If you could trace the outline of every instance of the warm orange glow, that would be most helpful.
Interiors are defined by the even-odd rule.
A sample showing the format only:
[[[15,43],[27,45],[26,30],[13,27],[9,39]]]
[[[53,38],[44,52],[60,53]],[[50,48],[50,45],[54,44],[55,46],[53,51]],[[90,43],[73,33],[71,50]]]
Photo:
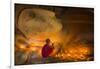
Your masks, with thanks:
[[[29,37],[30,40],[28,41],[31,45],[32,46],[43,46],[45,43],[45,41],[48,37],[50,39],[52,43],[61,42],[60,33],[56,32],[46,32],[42,33],[38,34],[40,35],[33,36],[29,35],[30,39]]]
[[[29,40],[24,40],[26,39],[21,38],[21,40],[27,42],[28,46],[24,44],[18,43],[17,44],[19,47],[21,49],[27,53],[32,52],[32,51],[37,52],[41,57],[41,50],[43,46],[45,43],[45,39],[49,38],[50,39],[53,44],[54,42],[54,48],[55,48],[52,54],[51,55],[52,57],[56,57],[61,59],[61,60],[76,61],[85,60],[89,60],[91,59],[86,56],[90,55],[93,50],[91,50],[90,46],[86,44],[81,44],[83,43],[79,44],[79,43],[67,45],[63,43],[65,42],[61,40],[67,39],[66,40],[66,43],[69,42],[72,35],[66,37],[64,34],[61,39],[61,34],[57,32],[49,32],[51,33],[47,32],[49,33],[42,33],[38,35],[34,36],[30,36]],[[58,55],[57,52],[59,48],[59,45],[56,44],[61,42],[64,44],[60,46],[62,46],[62,47],[61,51],[64,51],[62,52],[58,52]]]
[[[58,55],[55,56],[58,57],[62,59],[66,59],[70,61],[74,61],[83,60],[88,60],[90,58],[87,58],[87,55],[91,54],[91,52],[92,52],[90,47],[89,46],[85,46],[83,43],[83,45],[75,46],[68,46],[66,49],[65,53],[61,53]]]

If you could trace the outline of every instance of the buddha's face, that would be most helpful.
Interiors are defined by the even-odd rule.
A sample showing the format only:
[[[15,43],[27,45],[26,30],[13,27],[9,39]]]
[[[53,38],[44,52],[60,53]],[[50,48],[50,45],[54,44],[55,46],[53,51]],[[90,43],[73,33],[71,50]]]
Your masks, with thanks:
[[[18,29],[23,32],[23,33],[26,37],[30,38],[30,36],[32,36],[35,35],[33,36],[38,35],[44,32],[46,33],[53,32],[58,32],[62,29],[62,25],[56,17],[54,12],[48,10],[42,9],[30,8],[32,9],[25,9],[20,13],[17,26],[18,26]]]

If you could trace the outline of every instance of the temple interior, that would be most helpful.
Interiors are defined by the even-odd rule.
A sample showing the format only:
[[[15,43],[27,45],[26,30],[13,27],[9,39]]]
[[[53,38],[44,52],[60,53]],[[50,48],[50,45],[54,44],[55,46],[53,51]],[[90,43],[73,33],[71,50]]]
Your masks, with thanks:
[[[15,26],[15,46],[14,44],[15,51],[15,55],[14,53],[15,59],[15,65],[19,65],[38,64],[43,64],[42,59],[41,51],[45,43],[45,39],[49,38],[54,45],[54,49],[51,55],[46,59],[46,63],[53,63],[72,62],[76,62],[89,61],[93,61],[94,59],[94,10],[93,8],[81,7],[72,7],[56,6],[40,5],[16,4],[15,5]]]

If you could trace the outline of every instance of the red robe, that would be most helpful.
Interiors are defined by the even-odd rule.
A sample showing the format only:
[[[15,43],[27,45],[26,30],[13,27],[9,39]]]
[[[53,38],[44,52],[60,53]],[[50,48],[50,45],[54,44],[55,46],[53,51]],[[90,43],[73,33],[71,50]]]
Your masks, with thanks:
[[[44,45],[44,47],[42,49],[42,57],[45,58],[49,56],[53,51],[53,48],[48,45]]]

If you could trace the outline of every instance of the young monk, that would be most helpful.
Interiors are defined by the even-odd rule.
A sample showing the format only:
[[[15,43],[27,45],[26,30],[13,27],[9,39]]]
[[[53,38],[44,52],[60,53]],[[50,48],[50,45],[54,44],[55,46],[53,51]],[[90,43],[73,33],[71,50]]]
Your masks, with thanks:
[[[53,42],[52,45],[50,39],[46,39],[45,43],[46,42],[47,43],[43,46],[42,51],[43,63],[45,63],[47,58],[50,56],[53,51],[54,47],[53,46]]]

